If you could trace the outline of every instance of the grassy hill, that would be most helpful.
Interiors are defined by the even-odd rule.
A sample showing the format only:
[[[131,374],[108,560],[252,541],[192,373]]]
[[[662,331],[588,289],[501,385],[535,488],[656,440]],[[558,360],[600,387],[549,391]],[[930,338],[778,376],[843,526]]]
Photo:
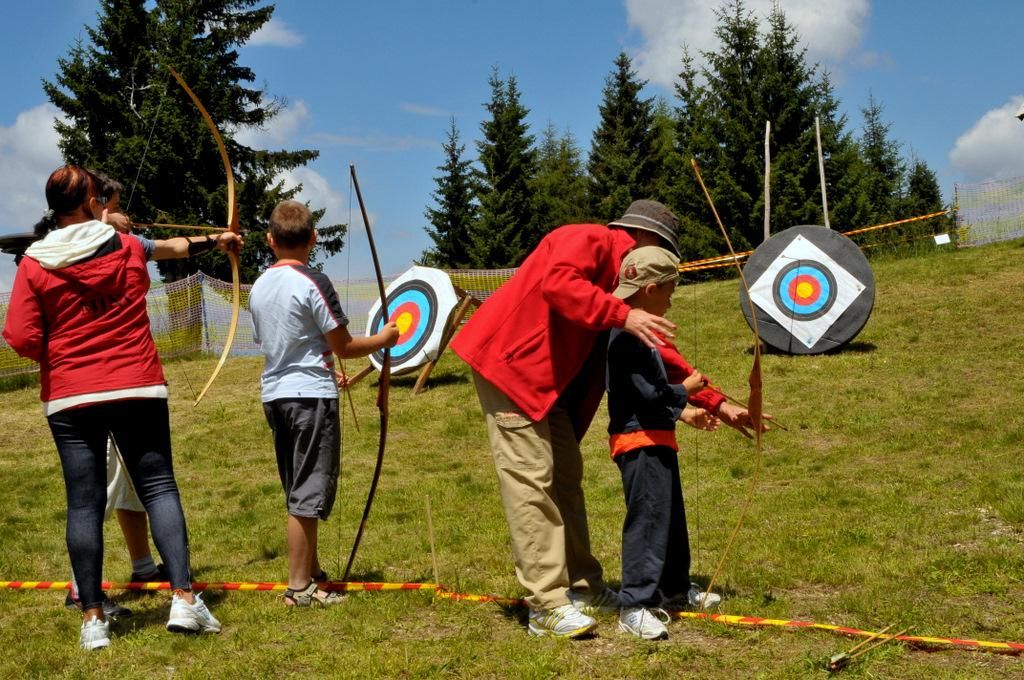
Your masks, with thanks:
[[[1024,437],[1021,302],[1024,298],[1024,247],[1018,242],[874,263],[878,296],[870,322],[852,345],[835,354],[814,357],[764,356],[766,408],[789,428],[765,437],[762,470],[749,513],[720,579],[726,613],[815,621],[877,630],[892,623],[915,634],[1024,642],[1024,475],[1020,461]],[[114,624],[111,650],[86,655],[77,648],[78,617],[62,609],[63,593],[0,591],[0,615],[7,651],[0,660],[0,677],[104,674],[119,677],[365,676],[547,677],[824,677],[824,660],[856,641],[822,631],[738,628],[696,621],[674,622],[667,642],[643,643],[618,632],[613,616],[602,618],[597,638],[576,642],[530,639],[522,626],[522,612],[489,604],[434,601],[425,593],[359,593],[335,610],[286,611],[277,594],[212,592],[206,597],[225,626],[221,636],[188,640],[165,632],[167,595],[120,595],[137,616]],[[393,380],[387,457],[378,495],[355,567],[354,580],[433,581],[425,505],[431,499],[440,581],[462,591],[518,596],[505,525],[475,393],[464,365],[447,353],[423,394],[411,397],[412,377]],[[200,407],[193,410],[188,384],[201,385],[214,360],[168,363],[176,468],[190,531],[197,581],[281,581],[286,575],[284,509],[258,393],[259,359],[232,360]],[[67,580],[69,569],[64,543],[64,502],[59,463],[33,387],[0,394],[0,516],[0,579]],[[682,463],[697,580],[707,580],[735,521],[753,470],[753,446],[725,427],[715,434],[682,431]],[[680,287],[672,311],[682,352],[728,392],[744,396],[752,338],[737,307],[735,281]],[[360,517],[376,451],[377,419],[373,387],[367,380],[354,390],[362,433],[355,433],[347,407],[341,491],[335,514],[321,530],[321,559],[338,576]],[[1022,658],[955,650],[928,652],[892,644],[866,655],[844,673],[849,677],[950,678],[1024,677]],[[585,440],[587,497],[594,548],[613,584],[618,581],[622,496],[617,469],[606,456],[603,413]],[[130,570],[116,523],[107,524],[107,579],[125,580]]]

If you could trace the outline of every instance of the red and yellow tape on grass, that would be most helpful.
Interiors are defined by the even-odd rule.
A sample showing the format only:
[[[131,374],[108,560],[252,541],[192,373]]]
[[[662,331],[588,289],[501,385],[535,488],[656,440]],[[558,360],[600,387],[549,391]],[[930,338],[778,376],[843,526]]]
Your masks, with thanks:
[[[791,629],[817,629],[848,636],[881,639],[895,639],[919,646],[932,646],[980,650],[999,653],[1018,654],[1024,652],[1024,643],[988,641],[935,636],[889,635],[851,627],[797,620],[777,619],[714,613],[680,612],[673,615],[677,618],[705,620],[723,624],[744,627],[775,627]],[[490,602],[509,606],[524,605],[523,600],[516,598],[455,592],[439,584],[429,583],[345,582],[333,581],[325,585],[327,590],[342,592],[430,591],[439,599],[474,602]],[[221,590],[226,591],[284,591],[288,584],[280,582],[193,582],[193,589],[199,591]],[[0,589],[29,590],[68,590],[71,586],[70,581],[0,581]],[[169,582],[126,583],[103,582],[101,587],[105,590],[147,591],[170,590]]]

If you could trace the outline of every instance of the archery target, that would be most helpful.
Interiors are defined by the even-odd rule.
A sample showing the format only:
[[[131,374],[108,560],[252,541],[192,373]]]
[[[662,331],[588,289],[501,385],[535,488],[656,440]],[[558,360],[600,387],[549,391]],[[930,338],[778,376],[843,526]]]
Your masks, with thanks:
[[[414,266],[391,283],[386,290],[388,320],[397,324],[400,334],[397,344],[391,350],[391,366],[394,373],[399,374],[412,370],[434,359],[437,355],[446,322],[456,305],[457,297],[448,275],[443,270]],[[367,335],[372,335],[380,331],[384,323],[379,299],[368,312]],[[382,367],[384,352],[380,351],[370,355],[371,364],[379,371]]]
[[[791,228],[777,234],[764,243],[753,253],[743,271],[750,285],[750,298],[756,307],[759,334],[768,345],[785,352],[796,354],[814,354],[834,349],[852,340],[867,322],[874,302],[874,277],[866,258],[857,246],[842,234],[820,226],[803,225]],[[746,292],[740,289],[741,309],[753,329],[753,322]]]

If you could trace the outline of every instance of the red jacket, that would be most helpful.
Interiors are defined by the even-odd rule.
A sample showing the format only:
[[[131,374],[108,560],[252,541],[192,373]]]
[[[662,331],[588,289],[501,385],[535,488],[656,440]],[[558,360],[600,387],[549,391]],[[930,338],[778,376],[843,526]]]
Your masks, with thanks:
[[[165,380],[151,333],[145,299],[150,283],[143,247],[136,237],[121,234],[119,248],[107,254],[85,260],[60,269],[46,269],[27,255],[18,267],[2,336],[17,353],[40,363],[41,399],[45,402],[60,398],[106,391],[164,384]]]
[[[593,224],[564,225],[546,236],[513,276],[476,311],[452,343],[453,351],[521,408],[531,420],[542,420],[579,373],[581,381],[573,386],[572,403],[567,404],[573,414],[577,437],[582,438],[599,405],[604,391],[604,343],[594,346],[604,330],[624,326],[630,307],[610,294],[617,284],[618,271],[623,258],[636,244],[626,231]]]

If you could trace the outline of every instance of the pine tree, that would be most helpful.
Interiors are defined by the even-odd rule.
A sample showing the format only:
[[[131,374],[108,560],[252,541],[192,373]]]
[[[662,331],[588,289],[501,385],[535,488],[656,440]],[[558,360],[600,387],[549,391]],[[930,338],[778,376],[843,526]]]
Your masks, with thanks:
[[[760,123],[762,131],[766,120],[771,122],[770,144],[772,151],[771,184],[772,230],[779,231],[794,225],[823,223],[815,130],[815,115],[823,103],[818,100],[820,84],[814,81],[816,67],[806,64],[806,50],[799,46],[799,36],[776,4],[768,17],[768,28],[759,55]],[[763,190],[755,202],[752,216],[763,215],[764,195]],[[835,126],[836,121],[824,114],[822,124]],[[828,134],[823,136],[823,149],[832,148],[825,144]],[[763,168],[764,161],[762,151],[760,161]]]
[[[543,234],[534,217],[531,184],[536,171],[536,152],[532,147],[534,140],[525,121],[528,111],[520,102],[520,93],[514,75],[503,81],[495,69],[490,78],[491,100],[485,107],[492,117],[481,124],[483,139],[477,142],[479,159],[482,169],[479,174],[480,217],[473,238],[472,258],[475,266],[486,268],[516,267],[539,241]]]
[[[543,134],[538,150],[538,169],[534,184],[534,210],[537,222],[545,232],[560,225],[587,222],[587,181],[579,148],[571,132],[559,136],[553,124],[549,124]]]
[[[97,26],[85,28],[88,40],[77,43],[59,63],[54,81],[44,81],[43,88],[51,102],[64,112],[70,122],[57,124],[61,151],[67,162],[90,166],[121,180],[126,185],[121,204],[136,221],[220,225],[225,221],[226,183],[220,156],[199,112],[171,77],[164,65],[173,66],[189,84],[208,110],[224,138],[235,173],[240,222],[249,233],[242,256],[242,278],[249,281],[274,258],[260,235],[274,203],[297,194],[299,187],[284,191],[278,177],[285,171],[308,163],[319,155],[317,151],[258,151],[234,142],[231,130],[265,126],[286,104],[244,84],[256,80],[252,70],[237,63],[238,48],[271,17],[273,6],[255,7],[259,0],[223,0],[198,3],[188,0],[101,0]],[[158,262],[164,280],[177,279],[200,268],[219,278],[229,277],[229,262],[217,253],[193,259]],[[341,248],[345,227],[319,227],[321,248],[330,254]],[[162,238],[172,233],[157,229],[150,234]]]
[[[590,212],[601,222],[609,221],[622,214],[633,200],[650,197],[654,191],[658,166],[655,151],[657,132],[654,128],[653,99],[642,99],[640,93],[647,82],[639,80],[627,55],[621,52],[614,63],[615,69],[606,79],[602,102],[599,107],[600,121],[593,134],[591,149],[587,167],[590,177]]]
[[[680,219],[680,251],[684,261],[714,256],[722,252],[721,236],[694,175],[690,160],[695,157],[702,165],[716,147],[709,129],[708,113],[710,96],[706,88],[697,82],[699,75],[688,49],[683,48],[682,67],[675,88],[677,105],[673,111],[675,146],[679,159],[674,167],[669,163],[663,170],[662,189],[669,205]]]
[[[846,128],[847,120],[845,115],[839,113],[839,104],[835,97],[830,75],[823,71],[817,83],[815,99],[821,122],[822,145],[825,155],[826,185],[829,204],[830,226],[840,232],[869,225],[871,217],[871,205],[863,189],[866,168],[857,141]],[[814,190],[820,194],[820,187],[816,182]]]
[[[899,206],[898,218],[903,219],[941,211],[945,208],[940,187],[936,175],[925,162],[916,156],[912,156],[907,174],[905,191]],[[916,240],[927,235],[952,231],[952,220],[946,215],[920,222],[910,223],[895,228],[897,240]]]
[[[434,247],[423,254],[423,263],[429,266],[452,268],[465,268],[471,266],[471,235],[478,217],[478,207],[474,201],[474,183],[471,162],[462,158],[466,147],[459,142],[459,133],[453,115],[443,148],[446,162],[436,168],[443,173],[434,179],[438,189],[431,193],[437,208],[426,208],[425,215],[433,228],[427,226],[426,230],[434,243]]]
[[[870,219],[872,224],[887,222],[896,219],[900,200],[905,167],[900,155],[900,144],[889,137],[891,126],[882,120],[883,107],[870,93],[868,104],[862,111],[864,118],[863,134],[860,143],[861,152],[866,168],[866,174],[863,189],[872,208]]]

